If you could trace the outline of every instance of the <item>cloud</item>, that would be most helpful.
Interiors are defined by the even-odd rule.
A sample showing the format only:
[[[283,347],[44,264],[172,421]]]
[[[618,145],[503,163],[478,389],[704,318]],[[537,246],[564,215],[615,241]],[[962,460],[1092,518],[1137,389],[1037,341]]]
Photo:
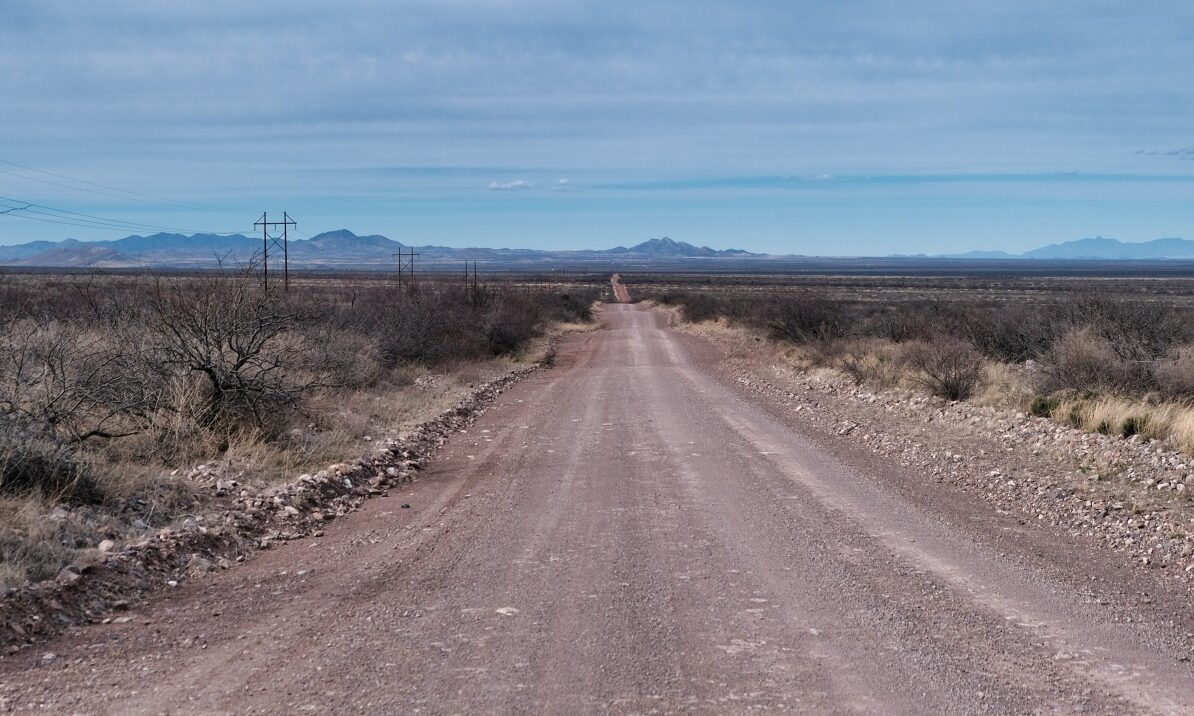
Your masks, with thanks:
[[[533,188],[533,183],[521,179],[505,182],[491,181],[487,188],[492,191],[513,191],[528,190]]]
[[[1184,148],[1165,150],[1137,150],[1135,154],[1145,156],[1158,156],[1171,157],[1183,160],[1194,160],[1194,147],[1182,147]]]
[[[565,192],[571,189],[569,178],[562,178],[557,180],[555,184],[552,187],[552,191],[559,192]]]

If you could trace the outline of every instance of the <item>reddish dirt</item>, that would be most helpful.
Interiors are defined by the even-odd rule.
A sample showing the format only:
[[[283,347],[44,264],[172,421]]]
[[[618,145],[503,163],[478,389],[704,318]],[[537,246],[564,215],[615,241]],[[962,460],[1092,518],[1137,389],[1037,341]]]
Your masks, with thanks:
[[[615,273],[611,278],[611,284],[616,302],[621,303],[631,303],[631,298],[629,292],[625,285],[620,282],[620,275]]]
[[[759,710],[817,713],[1190,713],[1194,708],[1194,680],[1175,632],[1190,628],[1186,620],[1123,607],[1112,618],[1080,584],[1126,575],[1120,557],[1016,520],[862,451],[822,439],[715,377],[720,354],[712,344],[667,330],[662,314],[634,305],[610,305],[604,310],[605,330],[574,335],[561,345],[556,367],[519,383],[464,434],[457,434],[420,480],[329,526],[325,537],[289,543],[238,568],[189,582],[132,613],[126,623],[90,627],[0,662],[0,703],[15,711],[114,713],[588,713],[745,712]]]

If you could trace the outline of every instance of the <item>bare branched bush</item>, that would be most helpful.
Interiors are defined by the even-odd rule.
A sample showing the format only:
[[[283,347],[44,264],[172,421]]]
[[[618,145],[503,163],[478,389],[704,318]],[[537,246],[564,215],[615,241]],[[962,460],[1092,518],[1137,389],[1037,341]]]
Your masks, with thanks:
[[[377,340],[370,336],[357,332],[324,324],[311,327],[304,334],[301,366],[306,371],[308,382],[324,382],[330,387],[358,389],[367,387],[383,380],[385,372]]]
[[[691,323],[697,323],[718,318],[729,314],[728,306],[723,299],[708,293],[680,292],[671,292],[663,294],[659,301],[665,305],[679,305],[682,320]]]
[[[1152,383],[1150,364],[1124,361],[1111,342],[1087,328],[1072,329],[1054,343],[1042,358],[1041,369],[1042,381],[1041,392],[1048,393],[1066,389],[1123,392],[1148,389]]]
[[[1185,345],[1175,349],[1170,357],[1157,362],[1154,368],[1154,373],[1159,389],[1166,394],[1174,397],[1186,399],[1194,397],[1194,345]]]
[[[286,301],[279,292],[266,292],[248,272],[235,276],[211,276],[184,283],[156,280],[145,294],[149,345],[144,353],[149,367],[163,384],[181,373],[198,376],[205,389],[199,406],[200,424],[212,429],[235,430],[248,425],[263,429],[272,426],[271,418],[280,410],[294,405],[303,393],[319,383],[298,375],[303,353],[302,340],[292,334],[304,323],[313,319],[313,314]],[[191,406],[173,406],[177,411]]]
[[[969,343],[956,338],[939,338],[932,341],[915,341],[904,344],[903,359],[915,372],[915,379],[934,394],[949,400],[963,400],[971,395],[983,376],[984,359],[980,352]]]
[[[763,320],[773,338],[808,346],[826,357],[832,353],[835,342],[851,334],[856,322],[856,317],[847,306],[820,296],[811,295],[770,302],[761,308]]]
[[[516,352],[552,321],[583,321],[591,318],[591,304],[598,294],[596,290],[558,294],[547,291],[481,287],[477,290],[448,286],[421,288],[413,293],[377,292],[353,314],[340,317],[344,325],[356,328],[365,324],[376,337],[383,365],[391,368],[413,364],[432,366],[454,361],[480,359]]]
[[[124,437],[143,430],[154,402],[154,394],[139,377],[135,366],[136,356],[118,333],[106,333],[43,317],[7,321],[0,325],[0,414],[11,423],[65,441],[78,443],[94,438]]]
[[[959,317],[956,335],[968,339],[985,355],[995,360],[1013,363],[1020,363],[1030,359],[1038,359],[1058,337],[1059,326],[1051,316],[1049,310],[1034,306],[1016,304],[1009,306],[970,308]]]
[[[1084,328],[1102,339],[1121,361],[1137,362],[1150,361],[1164,355],[1173,347],[1188,342],[1192,336],[1193,326],[1169,306],[1154,302],[1147,303],[1134,300],[1119,299],[1095,294],[1080,294],[1061,306],[1061,317],[1066,333]]]
[[[866,338],[850,338],[837,342],[832,365],[846,373],[856,385],[869,384],[877,388],[885,389],[899,385],[904,371],[898,346],[882,339]]]

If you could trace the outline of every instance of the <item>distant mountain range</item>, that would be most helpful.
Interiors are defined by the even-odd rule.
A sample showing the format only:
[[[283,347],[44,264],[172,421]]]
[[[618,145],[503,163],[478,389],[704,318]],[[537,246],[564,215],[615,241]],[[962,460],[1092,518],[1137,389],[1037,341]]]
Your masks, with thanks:
[[[462,260],[476,260],[496,266],[513,267],[552,264],[602,264],[686,265],[703,260],[742,259],[752,262],[771,259],[806,260],[810,257],[770,256],[737,249],[718,250],[665,237],[651,239],[630,247],[618,246],[610,249],[561,251],[525,249],[459,248],[436,246],[410,246],[380,235],[359,236],[346,228],[288,242],[290,266],[306,269],[390,269],[394,264],[394,253],[412,248],[418,255],[419,265],[448,267]],[[131,236],[117,240],[85,242],[69,239],[58,242],[40,241],[0,247],[0,266],[86,268],[193,268],[236,267],[259,259],[263,240],[238,234],[230,235],[160,233],[148,236]],[[1098,237],[1053,244],[1019,254],[996,251],[978,251],[932,256],[898,256],[894,259],[933,258],[937,259],[1002,260],[1028,259],[1045,260],[1194,260],[1194,241],[1176,237],[1136,243]],[[280,257],[271,248],[271,263]]]
[[[433,264],[464,260],[475,260],[508,264],[531,264],[545,262],[641,261],[753,257],[758,255],[739,249],[717,250],[667,238],[652,239],[631,247],[620,246],[606,250],[550,251],[526,249],[455,248],[434,246],[409,246],[380,235],[359,236],[345,229],[289,241],[288,254],[291,266],[306,268],[336,268],[391,267],[399,250],[413,249],[421,262]],[[0,246],[0,265],[38,267],[102,268],[153,267],[184,268],[228,267],[246,264],[260,258],[263,240],[238,234],[232,235],[158,233],[150,236],[133,236],[111,241],[82,242],[72,239],[56,242],[39,241],[9,246]],[[280,249],[271,249],[271,261],[278,261]]]
[[[1019,254],[1013,254],[1001,251],[973,251],[960,254],[950,254],[939,256],[943,258],[990,259],[1051,259],[1074,260],[1145,260],[1194,259],[1194,241],[1180,238],[1164,238],[1143,242],[1127,242],[1101,237],[1094,237],[1053,244]]]

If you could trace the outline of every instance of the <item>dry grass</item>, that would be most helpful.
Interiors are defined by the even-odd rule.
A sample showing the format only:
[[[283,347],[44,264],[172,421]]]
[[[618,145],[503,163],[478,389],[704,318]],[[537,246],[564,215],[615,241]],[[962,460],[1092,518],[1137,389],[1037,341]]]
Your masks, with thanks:
[[[899,387],[909,387],[912,382],[910,373],[902,359],[900,347],[890,341],[879,339],[857,338],[841,342],[837,351],[830,364],[846,373],[858,385],[866,384],[881,389],[891,389]]]
[[[1020,412],[1028,412],[1037,393],[1032,383],[1031,377],[1023,367],[988,360],[985,366],[982,379],[970,402],[981,406]]]
[[[53,503],[43,498],[26,497],[0,499],[0,587],[16,586],[30,580],[40,580],[54,577],[62,567],[70,561],[78,548],[90,545],[92,526],[68,513],[52,511]],[[111,523],[99,526],[104,535],[120,533]]]
[[[1168,441],[1173,447],[1188,454],[1194,454],[1194,406],[1180,403],[1114,396],[1061,395],[1050,401],[1042,411],[1058,422],[1082,429],[1100,433],[1128,437],[1139,434],[1142,438]]]

